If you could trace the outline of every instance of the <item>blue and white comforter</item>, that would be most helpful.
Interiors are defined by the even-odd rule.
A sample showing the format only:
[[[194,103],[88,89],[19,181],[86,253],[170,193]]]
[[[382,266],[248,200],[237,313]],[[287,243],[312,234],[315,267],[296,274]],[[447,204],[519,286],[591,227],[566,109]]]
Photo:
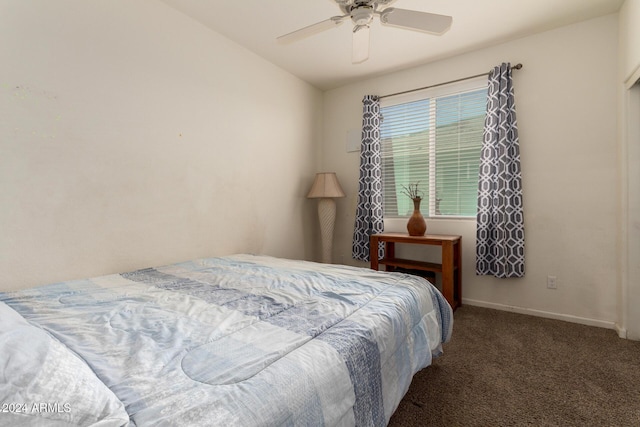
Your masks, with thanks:
[[[4,380],[0,382],[0,420],[32,425],[243,426],[315,426],[386,425],[417,371],[429,365],[451,335],[453,312],[440,293],[423,279],[403,274],[247,255],[207,259],[0,294],[0,367]]]

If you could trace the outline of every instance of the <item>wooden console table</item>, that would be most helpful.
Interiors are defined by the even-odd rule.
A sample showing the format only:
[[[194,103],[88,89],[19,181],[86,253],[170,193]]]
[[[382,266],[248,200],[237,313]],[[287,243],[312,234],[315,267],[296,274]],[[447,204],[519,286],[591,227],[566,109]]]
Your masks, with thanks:
[[[441,235],[429,234],[422,236],[410,236],[405,233],[383,233],[371,235],[370,240],[370,255],[371,269],[378,270],[380,264],[386,265],[388,271],[392,271],[397,267],[416,270],[429,271],[442,274],[442,292],[444,296],[454,310],[461,305],[462,298],[461,293],[461,236],[455,235]],[[395,243],[434,245],[442,246],[442,264],[423,261],[395,258]],[[378,260],[377,250],[379,242],[385,242],[385,258]]]

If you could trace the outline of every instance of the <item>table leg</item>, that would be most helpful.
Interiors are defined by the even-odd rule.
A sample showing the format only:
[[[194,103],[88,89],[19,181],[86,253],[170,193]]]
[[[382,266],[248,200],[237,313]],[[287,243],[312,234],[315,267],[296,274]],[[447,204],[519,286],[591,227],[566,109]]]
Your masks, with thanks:
[[[460,306],[462,302],[461,286],[462,272],[462,262],[461,253],[462,243],[461,238],[455,243],[454,249],[455,252],[454,256],[455,276],[454,274],[455,282],[455,287],[454,298],[458,306]]]
[[[454,298],[454,246],[452,241],[444,241],[442,244],[442,293],[451,306],[451,307],[455,309],[457,304]]]
[[[372,236],[370,238],[370,268],[377,271],[379,267],[378,251],[378,247],[379,241],[378,237]]]
[[[395,242],[386,241],[385,244],[385,259],[395,259]],[[396,268],[392,266],[386,265],[385,266],[385,270],[388,271],[396,271]]]

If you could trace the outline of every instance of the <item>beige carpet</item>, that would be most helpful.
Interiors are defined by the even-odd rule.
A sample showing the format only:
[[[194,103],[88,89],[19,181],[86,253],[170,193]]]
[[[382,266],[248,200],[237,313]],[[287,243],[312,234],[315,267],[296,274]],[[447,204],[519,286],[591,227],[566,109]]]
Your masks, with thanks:
[[[612,330],[464,305],[455,312],[453,338],[444,348],[444,354],[429,367],[416,374],[410,388],[390,422],[391,427],[414,426],[640,426],[640,342],[621,339]]]

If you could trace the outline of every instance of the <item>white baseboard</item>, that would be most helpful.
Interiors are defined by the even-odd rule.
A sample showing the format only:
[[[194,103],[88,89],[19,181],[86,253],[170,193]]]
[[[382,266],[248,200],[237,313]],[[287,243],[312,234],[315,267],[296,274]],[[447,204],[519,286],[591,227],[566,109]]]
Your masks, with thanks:
[[[626,328],[621,327],[620,325],[616,323],[615,325],[615,329],[617,332],[619,337],[625,339],[629,338],[628,337]]]
[[[470,305],[499,310],[512,312],[546,318],[565,321],[575,323],[615,330],[621,338],[626,338],[626,330],[619,328],[615,322],[604,321],[565,314],[544,311],[495,303],[463,298],[462,303]],[[621,336],[623,332],[625,336]]]

